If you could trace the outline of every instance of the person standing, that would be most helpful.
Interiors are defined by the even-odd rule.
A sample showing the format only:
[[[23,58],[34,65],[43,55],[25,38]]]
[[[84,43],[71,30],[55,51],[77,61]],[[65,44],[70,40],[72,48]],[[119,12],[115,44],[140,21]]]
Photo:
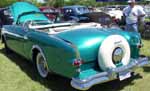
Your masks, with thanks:
[[[128,0],[128,4],[130,4],[125,8],[123,9],[123,13],[125,17],[126,25],[126,26],[125,30],[128,31],[133,31],[138,32],[138,29],[139,25],[138,27],[139,23],[140,23],[144,20],[145,12],[143,8],[144,7],[142,7],[138,5],[136,5],[136,1],[134,0]]]

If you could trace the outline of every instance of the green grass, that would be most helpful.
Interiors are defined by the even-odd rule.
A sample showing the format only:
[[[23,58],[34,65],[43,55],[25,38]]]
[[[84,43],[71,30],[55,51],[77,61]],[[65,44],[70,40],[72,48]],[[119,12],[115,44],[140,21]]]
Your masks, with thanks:
[[[143,54],[150,57],[150,40],[144,40],[142,41],[144,45],[141,50],[141,54]]]
[[[70,84],[70,80],[66,78],[56,75],[51,75],[46,79],[41,79],[37,74],[34,69],[32,64],[29,61],[14,53],[7,55],[6,54],[4,50],[4,48],[2,44],[0,44],[0,91],[77,91],[71,87]],[[149,65],[142,68],[139,68],[135,70],[138,74],[135,76],[123,81],[116,80],[109,82],[101,84],[96,85],[92,87],[89,91],[149,91],[150,87],[150,65]],[[150,57],[150,40],[143,40],[144,47],[142,48],[141,53],[142,54],[143,54]]]

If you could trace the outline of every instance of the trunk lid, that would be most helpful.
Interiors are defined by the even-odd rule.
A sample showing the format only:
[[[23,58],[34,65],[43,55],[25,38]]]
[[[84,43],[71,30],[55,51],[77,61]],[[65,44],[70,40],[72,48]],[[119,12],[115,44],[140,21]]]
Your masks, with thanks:
[[[99,47],[103,40],[108,36],[112,34],[112,33],[105,31],[102,30],[104,29],[94,28],[83,28],[81,29],[77,29],[64,32],[63,32],[56,34],[56,36],[66,41],[68,41],[75,45],[77,48],[80,54],[80,57],[85,61],[89,61],[87,62],[92,61],[97,59],[97,58]]]

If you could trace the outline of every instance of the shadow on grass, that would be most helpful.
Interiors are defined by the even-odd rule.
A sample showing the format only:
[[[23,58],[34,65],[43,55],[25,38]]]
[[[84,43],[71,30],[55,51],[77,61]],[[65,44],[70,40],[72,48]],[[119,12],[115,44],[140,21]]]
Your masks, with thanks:
[[[148,65],[143,67],[143,71],[146,72],[150,72],[150,64]],[[148,57],[149,62],[150,61],[150,57]]]
[[[123,81],[116,80],[101,84],[93,86],[94,87],[89,90],[90,91],[100,91],[98,90],[107,91],[119,91],[123,89],[124,89],[125,86],[134,85],[134,84],[133,80],[137,79],[141,79],[143,77],[141,75],[137,74],[134,76],[133,76],[130,78]]]
[[[24,72],[34,81],[38,82],[43,85],[47,88],[50,90],[48,91],[78,91],[76,90],[70,86],[70,79],[57,75],[54,74],[49,76],[47,79],[44,79],[40,78],[34,69],[34,68],[31,62],[30,62],[19,55],[15,53],[8,54],[8,55],[6,54],[4,49],[0,49],[0,53],[4,54],[6,56],[13,62],[20,67],[20,69]],[[88,91],[101,91],[99,90],[104,91],[118,91],[122,90],[125,86],[130,85],[134,85],[133,80],[143,78],[138,74],[134,76],[121,82],[118,80],[111,81],[106,83],[96,85],[89,89]]]
[[[145,72],[150,72],[150,66],[145,66],[143,67],[144,71]]]

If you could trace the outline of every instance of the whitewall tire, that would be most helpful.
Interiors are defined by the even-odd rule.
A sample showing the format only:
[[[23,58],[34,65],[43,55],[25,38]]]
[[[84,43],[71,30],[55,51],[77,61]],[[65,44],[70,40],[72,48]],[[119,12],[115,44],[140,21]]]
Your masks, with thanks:
[[[36,57],[36,67],[39,74],[42,78],[46,78],[47,77],[49,72],[48,71],[48,67],[47,62],[43,55],[39,52]]]
[[[102,70],[106,70],[110,69],[115,68],[117,67],[113,60],[113,57],[115,58],[114,59],[116,58],[120,58],[120,61],[118,61],[122,63],[122,65],[127,65],[130,61],[130,47],[126,39],[120,35],[112,35],[110,36],[109,36],[104,40],[99,48],[98,59],[98,63],[100,67]],[[117,57],[115,57],[113,56],[115,56]]]

